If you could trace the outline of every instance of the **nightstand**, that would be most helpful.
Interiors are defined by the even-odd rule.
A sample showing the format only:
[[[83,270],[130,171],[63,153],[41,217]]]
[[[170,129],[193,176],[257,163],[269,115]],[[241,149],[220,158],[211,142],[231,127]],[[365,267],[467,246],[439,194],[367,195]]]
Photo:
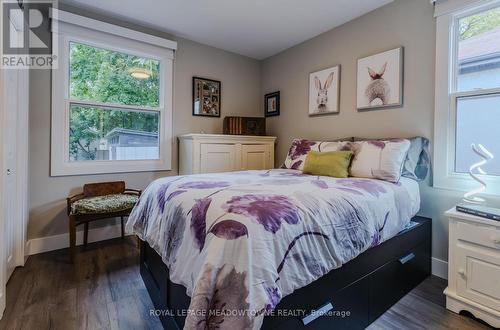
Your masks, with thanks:
[[[449,219],[449,248],[448,271],[448,286],[444,292],[446,296],[446,308],[454,312],[468,311],[476,317],[488,323],[492,326],[500,328],[500,222],[479,217],[459,212],[454,208],[444,213]]]

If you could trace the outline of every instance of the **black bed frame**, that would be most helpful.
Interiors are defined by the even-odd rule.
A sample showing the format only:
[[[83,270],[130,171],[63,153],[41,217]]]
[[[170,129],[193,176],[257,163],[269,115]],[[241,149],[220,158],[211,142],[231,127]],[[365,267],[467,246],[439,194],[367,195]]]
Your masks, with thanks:
[[[276,307],[274,315],[265,317],[262,329],[363,329],[373,322],[413,288],[431,274],[431,219],[416,216],[412,220],[419,224],[405,231],[377,246],[368,250],[341,267],[331,271],[323,277],[285,297]],[[159,256],[146,242],[141,241],[140,264],[140,272],[155,307],[159,310],[160,318],[164,328],[170,330],[184,328],[185,313],[191,301],[183,286],[172,283],[169,279],[168,269]],[[322,309],[325,313],[314,312]]]

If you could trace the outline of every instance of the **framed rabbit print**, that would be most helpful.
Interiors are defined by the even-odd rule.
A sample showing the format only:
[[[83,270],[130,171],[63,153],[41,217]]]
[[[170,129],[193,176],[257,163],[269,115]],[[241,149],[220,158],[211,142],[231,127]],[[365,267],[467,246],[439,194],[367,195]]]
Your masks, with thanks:
[[[401,106],[403,102],[403,46],[395,49],[390,50],[374,55],[359,59],[357,67],[357,109],[361,110],[376,109],[390,107]]]
[[[340,65],[338,65],[333,67],[315,72],[309,74],[309,115],[311,116],[328,114],[339,113],[339,107],[340,77]]]

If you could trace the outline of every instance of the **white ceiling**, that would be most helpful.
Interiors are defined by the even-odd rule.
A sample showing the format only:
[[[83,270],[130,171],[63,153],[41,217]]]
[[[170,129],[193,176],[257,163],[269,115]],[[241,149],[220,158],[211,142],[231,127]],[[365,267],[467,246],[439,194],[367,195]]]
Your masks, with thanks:
[[[246,1],[236,0],[73,0],[62,0],[62,2],[150,27],[208,45],[257,59],[264,59],[320,34],[393,1],[394,0],[252,0]]]

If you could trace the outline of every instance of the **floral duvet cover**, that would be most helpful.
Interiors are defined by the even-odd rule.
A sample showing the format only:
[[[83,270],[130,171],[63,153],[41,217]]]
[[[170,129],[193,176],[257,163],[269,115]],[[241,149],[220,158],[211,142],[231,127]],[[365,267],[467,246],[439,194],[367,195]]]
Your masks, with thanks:
[[[405,185],[370,179],[351,178],[343,179],[305,175],[295,170],[278,169],[265,171],[249,171],[160,178],[149,185],[129,217],[127,228],[155,249],[169,268],[171,281],[185,286],[191,301],[184,329],[258,329],[262,325],[263,317],[272,311],[282,298],[303,287],[354,258],[364,251],[394,236],[406,226],[419,209],[419,199],[411,194]]]

